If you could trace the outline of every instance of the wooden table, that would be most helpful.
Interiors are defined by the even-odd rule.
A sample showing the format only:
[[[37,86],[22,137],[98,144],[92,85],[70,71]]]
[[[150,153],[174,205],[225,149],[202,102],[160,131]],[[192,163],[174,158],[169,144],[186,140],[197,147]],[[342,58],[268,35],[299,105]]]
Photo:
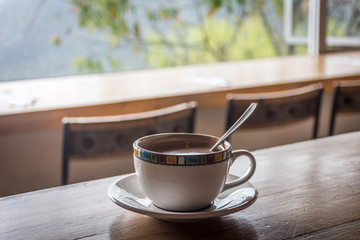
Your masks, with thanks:
[[[231,62],[223,62],[185,66],[101,74],[83,75],[44,79],[37,79],[22,81],[13,81],[0,83],[0,135],[20,133],[53,129],[61,129],[61,117],[90,116],[97,116],[132,113],[156,109],[187,101],[197,101],[200,108],[225,107],[227,93],[262,92],[294,88],[317,82],[323,83],[327,92],[332,92],[332,81],[341,80],[360,79],[360,51],[350,51],[324,54],[317,56],[300,55]],[[12,104],[29,100],[33,99],[33,104],[26,105]]]
[[[347,134],[256,151],[258,166],[255,174],[251,181],[258,189],[259,197],[253,205],[242,211],[218,218],[199,222],[177,223],[164,222],[125,210],[112,203],[107,195],[107,187],[120,177],[108,178],[7,197],[0,199],[0,239],[166,239],[280,239],[287,238],[360,239],[360,132]]]

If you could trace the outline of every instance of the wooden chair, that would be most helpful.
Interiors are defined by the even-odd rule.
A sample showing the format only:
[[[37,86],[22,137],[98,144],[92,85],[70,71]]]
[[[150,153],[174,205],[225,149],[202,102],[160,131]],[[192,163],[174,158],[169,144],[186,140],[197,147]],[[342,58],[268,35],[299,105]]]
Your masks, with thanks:
[[[351,80],[347,81],[340,81],[334,83],[334,95],[332,109],[330,124],[329,131],[329,135],[334,135],[336,128],[336,124],[339,129],[338,120],[339,116],[349,115],[352,113],[360,113],[360,80]],[[356,126],[352,126],[357,129],[356,130],[360,129],[360,122],[357,122]]]
[[[128,157],[132,160],[132,145],[135,140],[143,136],[157,133],[174,132],[194,132],[195,115],[197,107],[197,102],[188,102],[157,110],[139,113],[122,115],[94,117],[67,117],[63,118],[63,145],[62,168],[62,178],[61,182],[63,186],[68,183],[69,173],[69,164],[70,160],[85,160],[90,159],[101,160],[107,157],[119,154],[128,153]]]
[[[284,126],[307,119],[313,118],[314,122],[311,131],[312,138],[316,138],[318,129],[319,121],[320,104],[322,98],[323,88],[322,84],[314,84],[295,89],[274,92],[258,93],[234,94],[227,94],[227,100],[228,104],[227,109],[226,125],[225,129],[228,129],[240,116],[252,102],[258,103],[257,109],[254,112],[249,118],[239,129],[263,129],[278,126]]]

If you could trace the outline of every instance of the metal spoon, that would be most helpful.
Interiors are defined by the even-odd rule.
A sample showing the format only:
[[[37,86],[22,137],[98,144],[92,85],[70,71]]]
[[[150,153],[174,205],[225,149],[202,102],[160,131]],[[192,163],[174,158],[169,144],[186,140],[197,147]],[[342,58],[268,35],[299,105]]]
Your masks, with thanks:
[[[251,103],[251,104],[247,109],[235,123],[224,135],[220,138],[210,150],[211,151],[213,151],[225,140],[244,122],[250,116],[257,106],[257,103]]]

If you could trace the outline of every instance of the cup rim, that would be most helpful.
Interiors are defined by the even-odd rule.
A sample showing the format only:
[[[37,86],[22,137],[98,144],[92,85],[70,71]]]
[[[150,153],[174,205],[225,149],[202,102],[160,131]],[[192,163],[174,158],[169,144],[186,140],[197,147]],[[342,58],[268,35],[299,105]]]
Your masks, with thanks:
[[[232,147],[228,141],[224,141],[222,144],[224,149],[216,151],[209,153],[200,153],[182,154],[178,154],[164,153],[147,149],[143,147],[139,146],[139,142],[144,141],[144,139],[152,138],[162,136],[169,136],[174,135],[183,136],[187,135],[194,136],[210,138],[214,138],[215,143],[219,138],[215,136],[205,134],[191,133],[162,133],[158,134],[155,134],[142,137],[136,140],[133,144],[133,148],[134,156],[141,160],[151,163],[166,165],[171,165],[176,166],[180,165],[182,166],[207,165],[221,162],[225,161],[229,159],[231,155]]]

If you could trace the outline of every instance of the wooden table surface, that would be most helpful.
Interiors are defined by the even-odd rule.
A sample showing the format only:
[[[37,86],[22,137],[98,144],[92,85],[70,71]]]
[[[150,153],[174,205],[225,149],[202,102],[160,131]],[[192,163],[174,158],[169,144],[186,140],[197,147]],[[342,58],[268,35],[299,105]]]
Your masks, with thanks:
[[[0,83],[0,135],[61,128],[61,118],[67,116],[97,116],[132,113],[156,109],[188,101],[197,101],[200,108],[215,107],[225,107],[227,93],[253,92],[262,92],[294,88],[317,82],[323,83],[328,92],[332,92],[332,83],[336,80],[360,79],[360,51],[350,51],[324,54],[319,56],[300,55],[231,62],[225,62],[134,71],[100,74],[71,76],[47,79],[35,79],[23,81],[13,81]],[[27,105],[21,104],[28,101],[32,103]]]
[[[256,172],[250,182],[258,189],[259,197],[253,205],[246,209],[223,217],[196,222],[176,223],[166,222],[128,211],[114,204],[107,196],[107,187],[120,177],[113,177],[6,197],[0,199],[0,239],[166,239],[282,239],[287,238],[360,239],[360,131],[336,136],[266,149],[254,152],[258,165]]]

